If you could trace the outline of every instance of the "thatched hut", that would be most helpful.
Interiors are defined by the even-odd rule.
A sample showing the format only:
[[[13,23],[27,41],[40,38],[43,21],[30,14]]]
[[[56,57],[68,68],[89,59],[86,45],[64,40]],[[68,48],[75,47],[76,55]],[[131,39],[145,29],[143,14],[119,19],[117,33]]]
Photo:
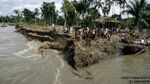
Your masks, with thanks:
[[[100,28],[117,28],[120,23],[119,21],[110,17],[99,17],[101,18],[97,18],[95,21],[95,27]]]

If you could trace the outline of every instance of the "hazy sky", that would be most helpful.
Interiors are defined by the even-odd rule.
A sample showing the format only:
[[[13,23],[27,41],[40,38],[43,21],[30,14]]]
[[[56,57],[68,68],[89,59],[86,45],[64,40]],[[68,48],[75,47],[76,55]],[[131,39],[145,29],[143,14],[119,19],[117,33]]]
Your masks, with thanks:
[[[35,8],[40,8],[42,3],[44,2],[42,1],[49,2],[55,1],[56,7],[56,9],[60,10],[60,9],[62,5],[61,4],[63,0],[0,0],[0,15],[10,15],[14,14],[13,11],[15,9],[20,9],[21,10],[25,8],[30,8],[28,9],[33,10]]]
[[[14,14],[13,11],[15,9],[20,9],[21,10],[25,8],[29,8],[31,10],[35,9],[33,8],[37,8],[41,7],[41,5],[43,1],[50,2],[55,1],[56,7],[56,9],[60,10],[60,9],[62,5],[63,0],[0,0],[0,15],[10,15]],[[114,6],[113,8],[112,6],[112,10],[111,13],[119,13],[120,10],[119,7]],[[146,0],[149,2],[150,4],[150,0]]]

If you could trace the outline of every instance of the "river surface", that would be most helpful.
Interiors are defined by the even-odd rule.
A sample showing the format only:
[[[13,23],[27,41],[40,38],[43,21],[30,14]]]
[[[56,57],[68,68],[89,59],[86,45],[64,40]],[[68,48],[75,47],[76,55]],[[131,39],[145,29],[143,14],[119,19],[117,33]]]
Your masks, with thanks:
[[[86,79],[72,73],[72,68],[63,60],[63,56],[57,51],[53,50],[45,50],[44,52],[44,56],[40,57],[37,53],[36,49],[41,43],[37,41],[35,41],[27,42],[25,37],[21,34],[14,32],[15,28],[11,26],[9,26],[4,28],[0,28],[0,84],[132,84],[132,83],[128,83],[131,79],[124,79],[124,77],[149,77],[143,80],[150,80],[150,51],[147,52],[137,56],[119,56],[115,58],[106,60],[85,69],[93,78],[94,79]],[[150,84],[150,82],[141,83],[137,82],[138,83],[133,83],[134,84]],[[134,82],[135,80],[132,79]]]

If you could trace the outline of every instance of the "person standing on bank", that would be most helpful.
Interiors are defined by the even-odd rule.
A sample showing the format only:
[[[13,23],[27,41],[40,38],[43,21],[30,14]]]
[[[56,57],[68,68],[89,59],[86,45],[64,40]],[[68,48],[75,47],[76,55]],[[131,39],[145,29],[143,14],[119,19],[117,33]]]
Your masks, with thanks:
[[[56,31],[56,29],[54,23],[52,23],[52,28],[55,33]]]

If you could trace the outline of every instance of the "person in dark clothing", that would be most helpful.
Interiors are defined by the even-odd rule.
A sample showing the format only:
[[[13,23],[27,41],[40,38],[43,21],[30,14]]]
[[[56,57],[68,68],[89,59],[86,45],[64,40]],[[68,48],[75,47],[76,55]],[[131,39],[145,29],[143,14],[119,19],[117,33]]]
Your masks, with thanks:
[[[85,33],[85,38],[86,44],[87,46],[91,45],[91,38],[90,31],[88,32],[87,30]]]
[[[92,40],[94,40],[96,35],[96,29],[94,29],[96,28],[92,29],[91,33],[92,37]]]
[[[80,34],[79,29],[76,29],[75,32],[75,40],[79,40]]]

